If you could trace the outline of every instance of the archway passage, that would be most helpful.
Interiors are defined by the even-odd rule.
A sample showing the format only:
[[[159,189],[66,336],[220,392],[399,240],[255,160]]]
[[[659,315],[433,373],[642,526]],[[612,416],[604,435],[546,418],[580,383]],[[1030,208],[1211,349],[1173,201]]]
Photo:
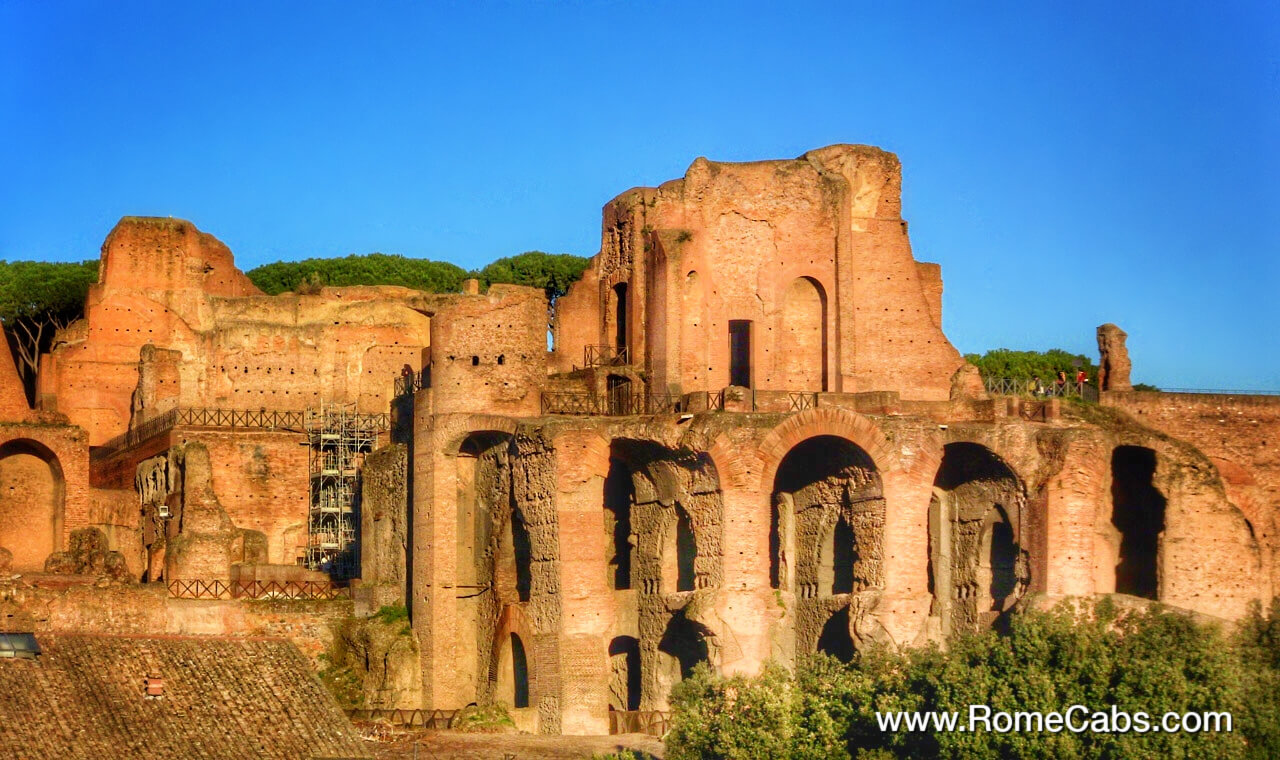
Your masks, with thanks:
[[[1160,535],[1164,528],[1166,499],[1153,484],[1157,461],[1155,452],[1150,448],[1131,446],[1119,446],[1112,453],[1112,522],[1120,534],[1119,554],[1116,569],[1116,592],[1152,599],[1158,599],[1159,584],[1157,563]]]
[[[847,663],[853,660],[856,650],[850,631],[850,615],[848,606],[839,610],[830,617],[824,626],[818,641],[817,650]]]
[[[929,586],[934,596],[933,613],[942,619],[943,632],[947,634],[988,627],[999,622],[1025,590],[1029,580],[1019,539],[1026,492],[1019,478],[997,455],[978,443],[960,442],[947,445],[935,480],[929,515]]]
[[[619,636],[610,641],[609,650],[611,668],[610,689],[610,710],[639,710],[642,696],[641,657],[639,641],[632,636]]]
[[[679,680],[687,678],[699,662],[710,662],[710,652],[709,640],[713,635],[706,627],[688,618],[682,609],[672,617],[658,646],[658,651],[678,665]]]
[[[791,566],[794,553],[795,583],[802,599],[858,592],[883,585],[882,543],[885,508],[881,478],[868,453],[845,438],[823,435],[801,441],[780,462],[774,482],[771,500],[775,511],[772,520],[770,579],[781,580],[783,564]]]
[[[631,510],[635,497],[634,485],[629,469],[619,459],[611,459],[609,470],[604,483],[604,496],[607,581],[611,589],[624,590],[631,588],[632,545]]]
[[[776,382],[779,388],[792,390],[827,391],[826,295],[822,287],[817,281],[807,277],[799,277],[791,282],[784,293],[781,322],[781,339],[776,356],[778,367]]]
[[[64,508],[65,483],[61,466],[55,454],[41,443],[28,439],[18,439],[0,445],[0,546],[12,552],[12,567],[19,572],[41,572],[48,555],[60,548]]]
[[[510,633],[510,640],[513,687],[512,704],[513,708],[528,708],[530,703],[529,674],[526,652],[520,637],[514,633]]]
[[[664,588],[678,592],[691,591],[695,589],[697,546],[694,530],[688,514],[681,505],[676,505],[674,520],[668,531],[668,538],[663,554],[664,574]]]

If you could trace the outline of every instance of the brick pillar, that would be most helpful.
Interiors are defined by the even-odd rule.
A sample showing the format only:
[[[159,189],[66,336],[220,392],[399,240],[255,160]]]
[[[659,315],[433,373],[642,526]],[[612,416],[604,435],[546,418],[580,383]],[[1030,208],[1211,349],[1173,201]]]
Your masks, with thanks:
[[[1115,586],[1115,549],[1099,531],[1098,508],[1109,503],[1109,454],[1102,442],[1094,438],[1079,436],[1066,441],[1066,451],[1061,469],[1050,478],[1046,486],[1046,520],[1045,537],[1047,574],[1045,586],[1046,593],[1051,596],[1113,593]]]
[[[727,629],[716,630],[720,651],[720,666],[723,674],[756,674],[770,657],[772,646],[770,629],[784,611],[779,605],[769,581],[770,554],[769,539],[772,507],[770,501],[771,484],[761,487],[756,480],[740,484],[728,482],[727,473],[720,471],[724,510],[723,575],[721,590],[717,597],[717,615]]]
[[[455,595],[457,490],[455,457],[442,453],[444,433],[437,428],[438,417],[429,414],[430,403],[417,403],[415,413],[415,437],[412,468],[414,473],[412,516],[412,623],[421,643],[420,653],[423,683],[423,706],[432,709],[451,709],[463,706],[456,703],[457,690],[455,661],[457,620]],[[422,390],[419,396],[430,393]]]
[[[561,733],[568,735],[608,735],[608,686],[610,675],[608,651],[610,636],[615,627],[614,595],[606,581],[603,484],[608,468],[608,444],[594,432],[569,430],[554,439],[556,485],[555,506],[559,532],[559,579],[561,611],[559,636]]]
[[[932,600],[928,590],[929,531],[928,516],[933,481],[943,452],[939,440],[912,442],[910,455],[905,453],[895,469],[881,473],[886,509],[883,539],[884,595],[877,616],[897,645],[910,645],[916,643],[925,628]]]

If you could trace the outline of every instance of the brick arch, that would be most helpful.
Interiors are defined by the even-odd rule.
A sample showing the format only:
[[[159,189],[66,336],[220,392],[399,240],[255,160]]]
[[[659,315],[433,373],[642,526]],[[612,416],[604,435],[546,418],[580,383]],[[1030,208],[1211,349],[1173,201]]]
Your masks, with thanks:
[[[748,450],[732,441],[727,434],[721,433],[712,442],[705,453],[709,456],[716,471],[722,490],[751,488],[753,481],[753,472],[758,472],[760,463],[754,452]]]
[[[595,431],[583,430],[569,430],[557,434],[550,440],[560,466],[557,481],[558,490],[563,493],[571,493],[592,477],[606,478],[609,472],[610,454],[610,442]]]
[[[49,446],[33,438],[19,437],[0,443],[0,462],[14,456],[30,456],[41,461],[47,469],[50,491],[48,504],[38,504],[33,501],[18,500],[16,504],[48,511],[48,523],[40,525],[40,513],[10,514],[8,509],[0,507],[0,546],[13,551],[15,567],[24,570],[41,569],[48,554],[62,549],[66,518],[66,480],[62,464],[58,456]],[[17,486],[30,494],[32,489],[30,480],[25,480]],[[9,474],[22,479],[22,472],[14,473],[11,469]],[[4,499],[9,506],[14,506],[14,500]]]
[[[873,422],[864,416],[838,408],[818,408],[804,411],[786,419],[768,433],[759,446],[759,456],[761,463],[761,476],[759,487],[763,489],[772,487],[773,480],[784,457],[798,444],[807,439],[819,436],[832,436],[845,439],[860,447],[868,454],[879,471],[884,472],[897,469],[900,465],[899,457],[885,436]],[[919,462],[912,462],[913,470],[919,466]]]
[[[514,435],[517,425],[516,419],[504,416],[480,414],[465,414],[461,415],[449,415],[442,423],[435,426],[434,439],[441,442],[439,449],[441,453],[447,456],[456,456],[465,440],[471,435],[478,433],[491,432]]]
[[[500,613],[493,640],[488,675],[491,686],[495,687],[502,676],[497,672],[500,665],[502,652],[504,644],[512,633],[518,635],[524,645],[528,664],[531,701],[537,703],[533,698],[537,693],[536,686],[538,673],[534,631],[532,623],[521,605],[507,604]]]

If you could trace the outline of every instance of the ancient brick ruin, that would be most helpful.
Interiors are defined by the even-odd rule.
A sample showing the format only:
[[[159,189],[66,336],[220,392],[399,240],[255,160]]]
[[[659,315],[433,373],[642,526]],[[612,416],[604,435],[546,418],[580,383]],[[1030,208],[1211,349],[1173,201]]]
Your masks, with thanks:
[[[62,332],[42,364],[38,410],[27,409],[15,374],[0,360],[0,544],[15,576],[0,595],[10,630],[287,636],[313,657],[328,645],[340,620],[398,602],[410,607],[414,656],[369,693],[389,706],[448,710],[500,699],[523,729],[548,733],[607,733],[621,715],[666,708],[669,689],[702,660],[729,674],[821,650],[846,659],[873,642],[910,647],[999,623],[1019,605],[1097,594],[1129,594],[1233,621],[1274,594],[1280,398],[1133,392],[1120,328],[1098,328],[1106,378],[1099,405],[990,394],[941,331],[941,269],[913,258],[901,209],[898,158],[875,148],[839,145],[791,160],[733,164],[697,159],[682,179],[624,193],[604,206],[601,249],[580,281],[557,304],[549,351],[546,296],[537,289],[468,283],[462,293],[427,294],[396,287],[325,288],[315,295],[261,295],[237,269],[224,245],[180,220],[124,218],[108,237],[84,319]]]

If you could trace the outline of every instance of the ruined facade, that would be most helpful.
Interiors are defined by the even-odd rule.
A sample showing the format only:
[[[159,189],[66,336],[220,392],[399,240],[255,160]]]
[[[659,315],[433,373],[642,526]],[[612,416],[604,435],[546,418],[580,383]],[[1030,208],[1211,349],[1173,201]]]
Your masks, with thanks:
[[[605,733],[639,711],[666,709],[670,688],[701,661],[733,674],[820,650],[846,659],[873,642],[909,647],[1000,624],[1020,604],[1119,592],[1234,621],[1275,592],[1278,408],[1275,399],[1131,392],[1122,331],[1109,325],[1098,331],[1109,379],[1098,405],[991,395],[941,331],[941,270],[913,259],[900,206],[901,168],[893,154],[861,146],[830,146],[793,160],[730,164],[697,159],[683,179],[627,192],[605,205],[600,254],[555,309],[554,350],[547,350],[547,301],[539,290],[510,286],[434,295],[393,288],[328,288],[315,295],[262,296],[235,268],[225,247],[184,221],[125,219],[108,238],[85,320],[66,330],[42,365],[40,411],[10,397],[18,380],[0,372],[0,539],[16,570],[35,573],[80,530],[92,529],[144,581],[320,580],[307,561],[315,410],[339,406],[379,423],[376,447],[360,464],[358,603],[370,610],[399,600],[410,608],[417,673],[382,676],[401,707],[454,708],[502,700],[522,728],[548,733]],[[152,599],[136,626],[218,633],[268,625],[234,603]]]

